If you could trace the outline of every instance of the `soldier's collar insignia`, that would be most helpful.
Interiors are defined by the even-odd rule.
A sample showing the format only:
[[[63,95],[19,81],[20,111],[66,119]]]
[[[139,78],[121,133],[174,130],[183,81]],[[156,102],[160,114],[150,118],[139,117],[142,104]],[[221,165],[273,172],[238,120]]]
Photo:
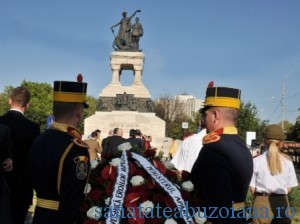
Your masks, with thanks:
[[[67,133],[76,139],[81,140],[82,136],[79,130],[72,126],[68,126],[67,129]]]
[[[219,141],[221,137],[219,136],[222,134],[237,134],[238,132],[237,133],[237,128],[235,127],[223,127],[223,128],[213,131],[209,133],[205,136],[204,136],[203,140],[203,144],[206,144]]]
[[[236,127],[230,126],[226,126],[228,127],[224,127],[214,131],[216,133],[221,135],[222,134],[237,134],[238,132]]]
[[[223,134],[238,134],[238,131],[236,127],[224,127],[223,130]]]
[[[216,131],[213,131],[211,132],[205,136],[204,136],[203,140],[203,144],[207,144],[219,141],[221,137],[220,136]]]
[[[60,123],[53,121],[51,125],[51,129],[53,129],[64,132],[67,132],[68,125]]]
[[[85,143],[82,139],[82,136],[79,130],[72,126],[68,126],[67,129],[67,133],[74,138],[73,140],[76,145],[86,148],[90,148],[89,147],[86,142]]]

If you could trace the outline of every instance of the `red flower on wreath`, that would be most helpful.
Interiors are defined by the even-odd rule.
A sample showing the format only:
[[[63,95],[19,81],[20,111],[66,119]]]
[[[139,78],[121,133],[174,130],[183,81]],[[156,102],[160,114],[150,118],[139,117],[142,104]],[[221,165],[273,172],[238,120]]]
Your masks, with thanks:
[[[128,209],[128,211],[130,214],[128,220],[130,224],[143,224],[145,223],[145,219],[142,213],[142,216],[140,216],[140,212],[138,208],[139,207],[130,207],[130,209]]]
[[[115,181],[111,181],[108,185],[106,189],[106,192],[109,197],[113,196],[112,195],[115,183]]]
[[[148,190],[149,189],[153,189],[158,188],[158,186],[156,182],[155,182],[153,178],[149,177],[147,183]]]
[[[131,194],[127,194],[125,197],[125,203],[124,201],[125,207],[139,206],[138,205],[140,202],[141,195],[138,193],[129,193]]]
[[[128,165],[129,163],[129,176],[137,175],[135,174],[136,172],[136,168],[134,164],[135,163],[133,163],[129,161]]]
[[[115,180],[117,176],[117,172],[116,167],[115,167],[110,164],[105,167],[104,168],[101,172],[101,176],[105,179],[104,180],[110,179],[111,180]]]
[[[101,186],[105,181],[105,180],[102,176],[98,176],[98,178],[97,176],[95,181],[97,185]]]
[[[176,205],[172,199],[168,194],[165,198],[165,202],[166,206],[172,209],[173,209],[177,206]]]
[[[136,169],[135,175],[138,175],[144,177],[142,178],[146,178],[147,174],[147,172],[143,169],[137,168],[139,169]]]
[[[165,166],[159,161],[155,160],[153,160],[153,164],[162,174],[166,174],[167,170]]]
[[[98,200],[102,199],[103,195],[98,189],[94,189],[90,191],[87,195],[92,201],[100,201]]]
[[[112,159],[113,158],[113,154],[109,153],[104,153],[106,154],[102,154],[101,157],[106,160],[107,160],[107,161]]]
[[[153,203],[156,204],[160,204],[164,203],[164,199],[165,195],[161,193],[156,193],[152,198]]]
[[[90,219],[85,219],[83,223],[84,224],[98,224],[99,223],[99,224],[103,222],[99,222],[98,222],[94,220]]]
[[[144,156],[147,158],[153,158],[154,157],[156,153],[156,149],[154,148],[152,149],[148,149],[144,151]]]
[[[188,181],[190,178],[190,173],[188,171],[182,170],[181,173],[181,177],[182,181]]]
[[[89,208],[87,204],[87,203],[84,202],[81,206],[80,209],[81,212],[86,212]]]
[[[146,220],[146,224],[153,224],[164,223],[164,222],[162,218],[154,217],[152,218],[147,218]]]
[[[175,171],[171,170],[167,170],[166,172],[166,176],[170,179],[172,180],[176,178],[177,178],[177,173]]]

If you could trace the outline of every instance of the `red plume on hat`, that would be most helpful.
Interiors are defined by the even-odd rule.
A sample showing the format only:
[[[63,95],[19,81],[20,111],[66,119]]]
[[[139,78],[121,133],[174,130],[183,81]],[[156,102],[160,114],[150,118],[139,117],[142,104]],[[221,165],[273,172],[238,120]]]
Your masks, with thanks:
[[[83,79],[83,78],[82,74],[78,74],[77,77],[77,82],[82,83]]]
[[[214,82],[212,81],[210,81],[208,85],[208,88],[212,88],[214,86]]]

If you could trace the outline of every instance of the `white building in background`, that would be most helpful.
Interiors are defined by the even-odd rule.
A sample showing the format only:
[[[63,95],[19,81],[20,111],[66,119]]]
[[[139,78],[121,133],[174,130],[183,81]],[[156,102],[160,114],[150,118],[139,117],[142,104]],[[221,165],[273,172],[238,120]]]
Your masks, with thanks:
[[[182,113],[188,117],[192,117],[192,116],[194,112],[198,112],[201,107],[202,109],[204,102],[204,100],[200,99],[198,99],[192,95],[185,93],[181,94],[174,97],[175,101],[180,104],[181,109]]]

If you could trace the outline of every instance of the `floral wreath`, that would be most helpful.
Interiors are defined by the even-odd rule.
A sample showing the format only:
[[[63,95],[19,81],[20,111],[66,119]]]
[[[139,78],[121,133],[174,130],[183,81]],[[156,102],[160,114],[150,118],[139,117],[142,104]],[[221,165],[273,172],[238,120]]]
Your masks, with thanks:
[[[107,154],[102,155],[102,160],[96,167],[92,167],[89,177],[89,182],[86,188],[86,199],[80,208],[81,216],[81,223],[86,224],[120,223],[125,224],[152,224],[203,223],[207,220],[203,217],[203,213],[194,209],[200,207],[196,195],[193,184],[189,179],[190,173],[186,171],[179,172],[170,161],[161,161],[161,157],[156,155],[156,148],[148,149],[141,153],[139,149],[127,142],[120,145],[117,155]]]

